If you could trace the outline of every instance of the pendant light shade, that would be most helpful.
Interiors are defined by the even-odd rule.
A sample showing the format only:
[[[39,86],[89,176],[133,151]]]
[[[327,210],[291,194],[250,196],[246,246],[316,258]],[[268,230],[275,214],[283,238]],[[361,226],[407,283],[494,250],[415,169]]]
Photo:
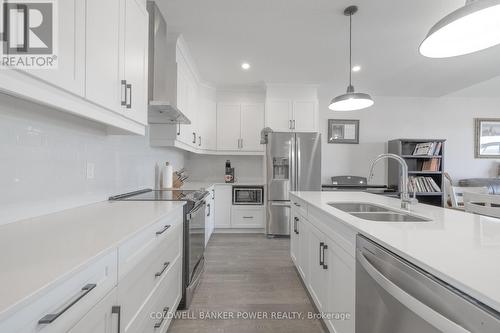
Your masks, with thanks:
[[[419,51],[423,56],[434,58],[444,58],[458,56],[468,54],[489,48],[500,43],[500,0],[468,0],[464,6],[446,16],[433,26],[420,46]]]
[[[352,84],[352,16],[357,12],[358,8],[357,6],[348,6],[344,11],[344,15],[349,16],[349,24],[350,22],[349,31],[349,84],[346,93],[338,96],[332,99],[329,105],[329,109],[333,111],[351,111],[363,109],[371,106],[375,103],[369,94],[363,93],[356,93]]]

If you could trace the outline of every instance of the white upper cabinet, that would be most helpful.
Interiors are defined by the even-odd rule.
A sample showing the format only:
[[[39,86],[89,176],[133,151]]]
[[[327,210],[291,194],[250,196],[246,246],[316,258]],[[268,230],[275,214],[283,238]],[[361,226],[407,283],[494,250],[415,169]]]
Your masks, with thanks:
[[[217,149],[220,151],[260,152],[264,149],[260,142],[260,133],[264,124],[264,108],[263,104],[244,104],[218,103],[217,110]]]
[[[0,71],[0,91],[107,125],[111,133],[131,133],[144,135],[147,122],[148,88],[148,42],[149,16],[143,0],[65,0],[57,2],[56,48],[57,68],[29,70],[6,69]]]
[[[217,107],[217,149],[223,151],[236,151],[240,149],[240,143],[241,133],[240,129],[241,115],[241,106],[238,104],[231,104],[219,103]]]
[[[277,132],[318,132],[319,113],[318,106],[317,90],[316,86],[306,85],[280,85],[270,84],[267,86],[266,107],[266,127],[270,127]]]
[[[58,37],[57,57],[58,65],[57,69],[48,69],[26,70],[27,73],[55,86],[80,96],[84,96],[85,78],[85,30],[86,26],[85,19],[85,1],[77,0],[65,0],[63,1],[57,1],[58,19],[58,27],[57,31]]]
[[[266,126],[271,128],[277,132],[287,132],[291,130],[292,126],[292,115],[291,102],[288,100],[268,100],[266,104]]]
[[[264,104],[241,104],[241,149],[247,151],[264,151],[264,146],[260,144],[261,135],[260,134],[264,126]]]
[[[147,124],[148,88],[148,23],[149,17],[145,6],[136,0],[123,0],[123,8],[125,12],[123,21],[124,27],[123,31],[122,48],[124,50],[121,67],[122,71],[122,79],[125,80],[124,98],[125,104],[123,112],[127,117],[143,124]]]
[[[217,125],[216,121],[217,117],[216,94],[215,88],[210,87],[202,84],[199,90],[199,105],[197,117],[198,131],[198,148],[205,150],[215,151],[217,147],[216,127]]]
[[[311,132],[318,131],[316,124],[317,103],[314,101],[293,101],[292,110],[293,117],[292,118],[292,130],[299,132]]]
[[[87,29],[86,40],[86,98],[102,106],[114,111],[118,111],[121,107],[120,98],[125,104],[124,97],[124,90],[122,96],[120,87],[121,83],[119,66],[120,52],[120,16],[121,0],[110,0],[106,1],[96,0],[86,0],[87,17],[86,18]]]

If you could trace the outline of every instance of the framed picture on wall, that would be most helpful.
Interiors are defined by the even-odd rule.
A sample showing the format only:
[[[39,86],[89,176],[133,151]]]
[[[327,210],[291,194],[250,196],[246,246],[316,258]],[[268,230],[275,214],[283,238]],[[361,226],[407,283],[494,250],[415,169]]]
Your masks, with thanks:
[[[500,119],[484,118],[476,118],[475,121],[475,158],[485,158],[500,159]]]
[[[359,120],[335,119],[328,119],[328,144],[359,144]]]

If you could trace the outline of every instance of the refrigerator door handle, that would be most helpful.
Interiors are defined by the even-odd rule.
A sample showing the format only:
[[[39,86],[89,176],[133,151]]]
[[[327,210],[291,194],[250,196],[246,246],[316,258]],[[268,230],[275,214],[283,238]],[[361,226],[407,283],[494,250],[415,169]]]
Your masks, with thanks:
[[[300,138],[301,137],[297,136],[296,141],[296,184],[296,190],[299,190],[300,188],[299,180],[299,176],[301,172],[300,163],[301,165],[301,161],[300,142]]]

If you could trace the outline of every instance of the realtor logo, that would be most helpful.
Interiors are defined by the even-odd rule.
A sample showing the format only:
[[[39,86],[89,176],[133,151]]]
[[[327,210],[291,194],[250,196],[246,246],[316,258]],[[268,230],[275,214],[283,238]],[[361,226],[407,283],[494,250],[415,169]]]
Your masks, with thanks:
[[[57,56],[56,52],[57,48],[57,4],[56,0],[26,0],[20,1],[4,0],[1,9],[2,12],[0,16],[1,22],[0,26],[3,30],[0,34],[0,38],[2,42],[2,51],[0,67],[5,68],[37,69],[44,68],[46,69],[57,68]]]

